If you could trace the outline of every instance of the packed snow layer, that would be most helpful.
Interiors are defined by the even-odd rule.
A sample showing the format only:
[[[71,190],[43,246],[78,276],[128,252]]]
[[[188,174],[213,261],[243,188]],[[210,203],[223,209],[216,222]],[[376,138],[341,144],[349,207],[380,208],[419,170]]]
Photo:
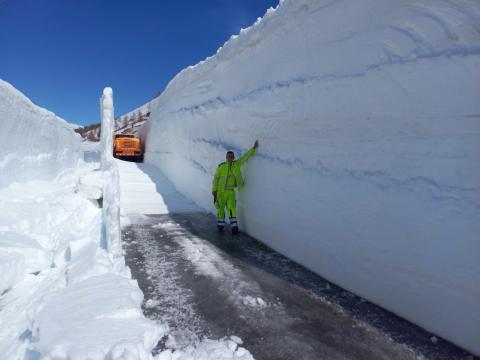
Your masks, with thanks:
[[[265,17],[229,40],[213,57],[184,70],[174,78],[163,94],[150,103],[151,119],[148,125],[146,162],[158,166],[182,193],[206,209],[214,211],[211,194],[211,181],[217,164],[224,161],[225,151],[232,148],[240,156],[258,137],[261,148],[244,168],[247,184],[237,197],[241,227],[253,236],[332,281],[480,355],[480,179],[480,3],[475,1],[371,0],[367,1],[283,0],[276,10],[269,10]]]
[[[79,149],[81,137],[74,132],[75,125],[70,124],[49,111],[37,106],[8,83],[0,79],[0,117],[1,121],[0,142],[0,188],[14,182],[19,182],[38,178],[51,179],[68,167],[73,167],[79,155]]]

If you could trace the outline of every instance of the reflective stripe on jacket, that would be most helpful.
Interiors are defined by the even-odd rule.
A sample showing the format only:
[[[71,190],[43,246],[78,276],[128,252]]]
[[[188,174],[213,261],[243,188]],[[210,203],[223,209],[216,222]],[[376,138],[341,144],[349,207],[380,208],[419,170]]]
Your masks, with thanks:
[[[241,171],[241,167],[255,152],[255,148],[252,148],[244,154],[241,158],[232,162],[231,165],[227,162],[224,162],[218,165],[213,179],[212,186],[212,191],[220,191],[233,189],[237,186],[240,190],[244,185],[244,180]]]

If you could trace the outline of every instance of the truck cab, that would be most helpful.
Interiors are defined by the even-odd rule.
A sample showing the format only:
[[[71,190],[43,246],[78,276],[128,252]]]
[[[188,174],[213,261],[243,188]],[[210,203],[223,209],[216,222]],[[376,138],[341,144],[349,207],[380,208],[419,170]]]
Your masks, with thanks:
[[[143,159],[143,153],[140,139],[133,134],[127,134],[115,133],[113,137],[113,156],[116,158],[133,159],[142,163]]]

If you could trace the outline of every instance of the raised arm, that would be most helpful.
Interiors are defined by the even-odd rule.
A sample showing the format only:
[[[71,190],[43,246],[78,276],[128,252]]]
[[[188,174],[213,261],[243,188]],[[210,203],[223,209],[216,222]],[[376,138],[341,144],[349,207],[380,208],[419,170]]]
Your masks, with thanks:
[[[240,165],[242,165],[247,162],[250,157],[254,155],[255,152],[259,145],[258,140],[256,140],[252,148],[243,155],[236,161],[238,161]]]

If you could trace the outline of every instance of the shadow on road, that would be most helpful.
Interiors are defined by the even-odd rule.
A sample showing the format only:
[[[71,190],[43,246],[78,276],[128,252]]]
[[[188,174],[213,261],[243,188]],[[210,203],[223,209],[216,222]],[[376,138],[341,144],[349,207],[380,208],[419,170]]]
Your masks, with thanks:
[[[415,358],[409,349],[428,359],[466,359],[470,354],[442,339],[431,340],[433,335],[385,310],[333,284],[245,234],[233,236],[228,229],[223,233],[217,233],[215,218],[178,193],[172,183],[156,168],[147,164],[138,164],[139,169],[151,179],[171,213],[162,215],[151,215],[140,217],[122,230],[127,262],[144,293],[146,303],[161,299],[165,306],[144,306],[145,315],[166,322],[182,336],[191,337],[239,335],[257,360],[322,359],[340,358],[355,359],[394,359]],[[219,268],[201,272],[197,266],[211,266]]]

